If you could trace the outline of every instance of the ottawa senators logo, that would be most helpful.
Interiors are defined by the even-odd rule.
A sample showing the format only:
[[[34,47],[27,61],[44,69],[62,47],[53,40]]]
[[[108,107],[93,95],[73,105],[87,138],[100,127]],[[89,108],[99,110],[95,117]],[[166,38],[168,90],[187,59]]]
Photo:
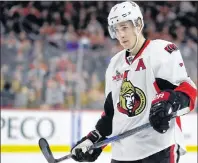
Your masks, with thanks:
[[[128,71],[125,71],[124,78],[121,87],[119,98],[119,102],[117,105],[118,110],[122,113],[128,115],[128,117],[131,117],[139,115],[145,109],[146,103],[146,98],[144,92],[140,89],[136,87],[134,87],[132,83],[129,81],[127,81],[127,77]]]
[[[164,49],[171,54],[172,52],[178,50],[177,46],[174,44],[168,44]]]

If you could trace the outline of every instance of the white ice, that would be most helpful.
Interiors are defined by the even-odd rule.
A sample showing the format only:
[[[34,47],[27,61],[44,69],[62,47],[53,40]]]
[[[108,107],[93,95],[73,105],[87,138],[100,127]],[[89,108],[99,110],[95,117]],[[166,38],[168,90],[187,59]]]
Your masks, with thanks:
[[[43,153],[21,153],[19,154],[15,153],[1,153],[1,163],[47,163],[47,162],[42,154]],[[197,153],[190,153],[183,156],[181,157],[181,161],[178,163],[197,163]],[[110,163],[111,155],[112,154],[106,153],[102,153],[101,155],[95,163]],[[57,158],[61,157],[65,155],[65,153],[56,153],[55,152],[54,157]],[[67,160],[61,162],[63,163],[74,163],[76,162],[71,159]]]

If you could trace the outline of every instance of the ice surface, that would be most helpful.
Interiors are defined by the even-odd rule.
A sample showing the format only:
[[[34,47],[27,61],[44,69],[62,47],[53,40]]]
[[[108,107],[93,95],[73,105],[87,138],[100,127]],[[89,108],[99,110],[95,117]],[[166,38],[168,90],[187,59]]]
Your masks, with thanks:
[[[47,163],[47,162],[42,154],[43,153],[12,153],[1,153],[1,163]],[[197,163],[197,153],[190,153],[183,156],[181,157],[181,161],[178,163]],[[101,155],[95,163],[110,163],[111,155],[112,154],[106,153],[102,153]],[[65,153],[56,153],[54,154],[55,158],[57,158],[61,157],[65,155]],[[71,159],[67,160],[61,162],[63,163],[74,163],[76,162]]]

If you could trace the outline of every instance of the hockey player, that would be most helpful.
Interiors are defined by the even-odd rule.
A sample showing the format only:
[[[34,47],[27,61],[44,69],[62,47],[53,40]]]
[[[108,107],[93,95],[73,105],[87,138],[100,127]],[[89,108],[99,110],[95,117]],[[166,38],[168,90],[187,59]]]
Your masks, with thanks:
[[[196,93],[196,87],[187,74],[180,51],[174,43],[162,40],[148,40],[143,36],[142,31],[144,24],[142,14],[138,5],[133,2],[122,2],[112,7],[108,17],[109,31],[112,38],[116,38],[124,48],[112,58],[106,72],[106,85],[105,92],[106,98],[104,106],[104,113],[95,126],[95,130],[90,132],[87,136],[82,138],[71,150],[74,160],[81,162],[92,162],[96,160],[102,151],[102,147],[86,153],[87,148],[93,144],[102,140],[109,136],[113,136],[142,125],[150,121],[152,127],[144,130],[138,133],[116,142],[112,142],[112,159],[111,163],[175,163],[179,161],[179,157],[185,153],[185,148],[180,121],[181,116],[191,111],[195,107]],[[172,119],[174,113],[178,116]]]

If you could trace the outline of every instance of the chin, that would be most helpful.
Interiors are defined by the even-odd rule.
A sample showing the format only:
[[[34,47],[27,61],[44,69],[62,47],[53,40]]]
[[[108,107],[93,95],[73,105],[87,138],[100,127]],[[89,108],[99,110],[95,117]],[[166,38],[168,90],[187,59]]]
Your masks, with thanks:
[[[128,46],[123,47],[126,49],[130,49],[130,47]]]
[[[125,49],[128,49],[129,47],[125,45],[123,45],[121,46]]]

